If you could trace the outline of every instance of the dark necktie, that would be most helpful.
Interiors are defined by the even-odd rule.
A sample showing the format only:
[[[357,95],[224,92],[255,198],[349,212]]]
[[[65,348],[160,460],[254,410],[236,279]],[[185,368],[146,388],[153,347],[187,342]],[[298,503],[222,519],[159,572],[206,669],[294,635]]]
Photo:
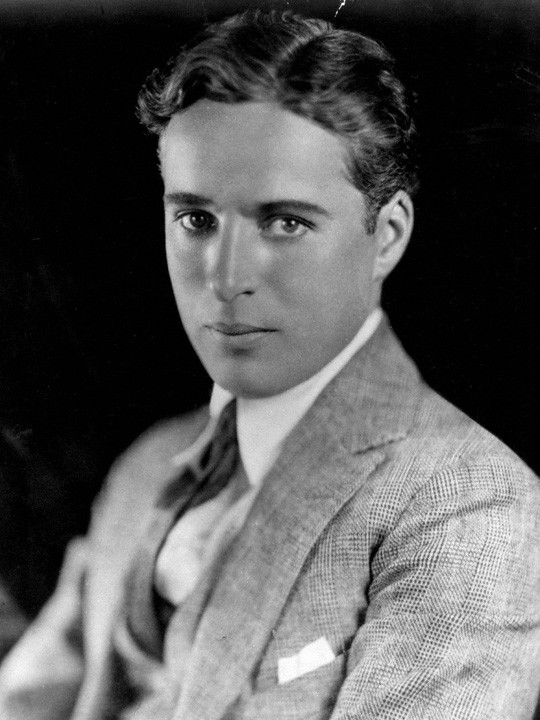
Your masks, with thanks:
[[[157,500],[147,534],[143,537],[127,579],[125,617],[128,632],[142,649],[156,657],[162,658],[163,626],[170,616],[173,608],[156,594],[154,587],[154,570],[157,557],[169,532],[180,517],[190,510],[216,497],[225,487],[236,469],[239,457],[236,433],[236,401],[226,405],[220,416],[210,442],[194,460],[183,468],[180,474],[167,484]]]

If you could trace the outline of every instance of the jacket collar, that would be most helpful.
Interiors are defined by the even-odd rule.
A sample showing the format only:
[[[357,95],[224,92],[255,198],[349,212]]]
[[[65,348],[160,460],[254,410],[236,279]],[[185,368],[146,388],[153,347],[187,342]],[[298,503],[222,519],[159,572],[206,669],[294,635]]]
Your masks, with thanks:
[[[361,452],[405,437],[413,421],[420,384],[420,378],[417,368],[406,354],[385,317],[372,337],[324,390],[305,419],[306,423],[322,424],[330,434],[351,453]]]

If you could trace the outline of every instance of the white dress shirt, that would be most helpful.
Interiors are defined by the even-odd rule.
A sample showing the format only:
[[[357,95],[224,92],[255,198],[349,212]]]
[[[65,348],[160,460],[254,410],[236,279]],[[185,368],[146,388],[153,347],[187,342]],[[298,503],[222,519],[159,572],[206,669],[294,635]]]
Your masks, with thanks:
[[[278,457],[285,439],[327,385],[374,333],[382,318],[382,311],[378,307],[367,318],[353,339],[334,359],[308,380],[278,395],[257,399],[237,398],[237,429],[240,457],[239,466],[229,484],[217,497],[186,513],[176,524],[168,536],[158,557],[155,574],[155,585],[159,593],[173,604],[178,605],[194,587],[204,565],[222,551],[242,527],[264,478]],[[214,385],[210,405],[210,413],[213,423],[233,395],[218,385]]]

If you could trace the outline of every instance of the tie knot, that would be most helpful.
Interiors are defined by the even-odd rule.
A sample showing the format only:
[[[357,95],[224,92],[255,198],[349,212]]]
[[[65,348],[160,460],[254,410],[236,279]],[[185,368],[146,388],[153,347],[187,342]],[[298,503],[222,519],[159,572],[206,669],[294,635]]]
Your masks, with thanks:
[[[219,438],[223,438],[224,441],[231,441],[236,442],[236,427],[237,405],[236,399],[233,399],[225,406],[219,415],[215,431],[213,435],[219,442]]]
[[[217,422],[210,442],[200,456],[197,463],[192,466],[197,489],[192,501],[192,506],[201,504],[213,498],[226,486],[236,469],[239,457],[236,429],[236,401],[232,400],[222,411]]]
[[[176,503],[178,497],[185,496],[185,487],[191,487],[191,497],[190,506],[198,505],[214,497],[223,489],[235,471],[239,457],[236,429],[236,401],[232,400],[222,411],[216,423],[210,439],[200,454],[188,463],[179,474],[166,485],[157,501],[157,507],[167,508]]]

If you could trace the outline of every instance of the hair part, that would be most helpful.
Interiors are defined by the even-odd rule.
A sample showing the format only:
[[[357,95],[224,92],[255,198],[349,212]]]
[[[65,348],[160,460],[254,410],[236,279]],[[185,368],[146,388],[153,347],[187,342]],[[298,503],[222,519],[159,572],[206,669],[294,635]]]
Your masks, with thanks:
[[[341,139],[347,151],[346,165],[351,181],[366,197],[368,210],[366,224],[368,232],[374,232],[380,210],[400,189],[412,196],[418,188],[416,153],[416,130],[411,114],[412,99],[395,73],[393,58],[380,43],[358,32],[340,29],[321,19],[305,18],[287,11],[283,13],[256,10],[246,12],[210,25],[161,70],[156,70],[149,76],[138,97],[138,117],[150,132],[161,135],[172,117],[202,99],[225,103],[256,102],[274,102],[283,108],[318,124]]]

